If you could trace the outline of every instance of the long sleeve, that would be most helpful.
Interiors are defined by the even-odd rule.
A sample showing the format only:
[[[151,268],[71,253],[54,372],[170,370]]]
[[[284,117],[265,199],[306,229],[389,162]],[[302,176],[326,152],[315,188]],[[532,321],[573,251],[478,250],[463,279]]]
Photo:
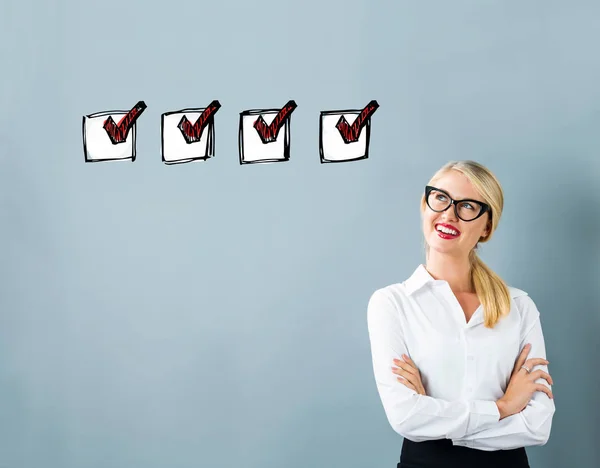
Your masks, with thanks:
[[[453,444],[489,451],[503,449],[512,449],[525,446],[544,445],[549,440],[555,407],[554,400],[549,398],[543,391],[536,391],[527,406],[520,412],[512,415],[501,420],[493,426],[453,440]],[[524,299],[524,305],[527,309],[527,318],[520,344],[520,350],[528,343],[532,345],[527,359],[534,358],[546,358],[546,351],[540,318],[540,314],[531,298],[527,296]],[[537,365],[532,370],[542,369],[549,374],[547,365]],[[550,385],[545,379],[539,378],[535,383],[541,383],[551,389]]]
[[[419,394],[396,380],[398,374],[392,373],[393,358],[401,359],[403,353],[409,355],[404,338],[399,311],[383,289],[373,292],[368,304],[367,320],[372,356],[373,370],[378,392],[387,418],[393,430],[405,438],[417,442],[436,439],[453,438],[461,438],[498,424],[500,413],[494,400],[469,400],[449,401]]]

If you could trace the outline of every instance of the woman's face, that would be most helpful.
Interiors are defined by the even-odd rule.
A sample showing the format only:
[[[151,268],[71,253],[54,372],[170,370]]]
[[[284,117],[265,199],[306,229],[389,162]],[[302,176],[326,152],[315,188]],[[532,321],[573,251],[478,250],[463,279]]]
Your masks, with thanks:
[[[469,252],[473,249],[481,237],[487,236],[489,232],[487,228],[489,213],[487,212],[476,220],[467,222],[457,217],[453,206],[442,212],[435,212],[426,205],[422,215],[424,236],[430,248],[441,253],[450,254],[456,256],[468,256]],[[434,186],[445,191],[455,200],[471,199],[485,202],[464,174],[452,169],[435,182]],[[441,223],[458,232],[458,236],[451,236],[439,232],[437,226]]]

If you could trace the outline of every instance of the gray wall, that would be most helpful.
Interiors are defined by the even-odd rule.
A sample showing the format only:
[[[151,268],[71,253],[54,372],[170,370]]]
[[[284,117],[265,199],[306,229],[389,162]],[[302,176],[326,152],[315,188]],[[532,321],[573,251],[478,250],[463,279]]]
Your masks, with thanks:
[[[600,466],[596,361],[600,320],[599,269],[600,97],[600,5],[592,0],[511,2],[486,0],[422,2],[358,0],[334,1],[107,2],[7,0],[0,5],[1,77],[0,96],[0,223],[0,464],[1,468],[208,467],[395,467],[403,440],[387,424],[373,381],[366,325],[366,302],[374,289],[406,278],[423,259],[418,201],[428,177],[448,159],[476,159],[495,171],[506,192],[506,208],[493,242],[482,247],[481,257],[511,284],[529,292],[542,313],[557,409],[549,444],[528,449],[533,467]],[[216,157],[209,161],[167,167],[160,160],[160,116],[163,112],[205,105],[214,98],[224,105],[216,115]],[[299,103],[292,117],[291,159],[288,163],[239,165],[237,149],[238,117],[244,109],[282,106],[289,98]],[[149,105],[137,124],[137,161],[84,163],[80,120],[87,113],[130,107],[140,99]],[[318,121],[319,111],[359,107],[376,98],[382,107],[372,117],[370,159],[343,164],[319,164]]]

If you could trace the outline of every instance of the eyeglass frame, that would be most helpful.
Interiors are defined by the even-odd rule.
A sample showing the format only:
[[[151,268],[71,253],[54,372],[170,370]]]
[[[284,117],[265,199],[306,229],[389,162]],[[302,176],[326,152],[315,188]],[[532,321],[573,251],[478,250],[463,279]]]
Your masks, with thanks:
[[[454,205],[454,210],[457,217],[465,222],[469,222],[474,221],[480,217],[488,211],[491,217],[492,211],[488,203],[473,199],[466,199],[456,200],[451,197],[448,192],[442,189],[435,187],[427,185],[425,188],[425,200],[427,205],[431,210],[435,212],[440,213],[445,211],[453,205]],[[462,202],[474,202],[482,206],[482,208],[480,212],[475,218],[468,220],[463,219],[458,213],[457,204]],[[432,190],[435,190],[443,193],[451,200],[448,206],[442,210],[434,210],[429,204],[428,199],[429,195]]]

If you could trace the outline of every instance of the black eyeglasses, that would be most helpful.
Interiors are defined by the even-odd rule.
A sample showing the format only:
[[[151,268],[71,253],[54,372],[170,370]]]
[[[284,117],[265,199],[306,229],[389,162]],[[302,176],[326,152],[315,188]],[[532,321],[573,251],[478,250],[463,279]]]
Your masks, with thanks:
[[[427,205],[435,212],[442,212],[446,210],[452,205],[454,205],[454,210],[457,217],[466,222],[474,221],[480,217],[486,212],[492,213],[489,205],[481,201],[470,199],[454,200],[445,190],[430,186],[426,186],[425,193]]]

